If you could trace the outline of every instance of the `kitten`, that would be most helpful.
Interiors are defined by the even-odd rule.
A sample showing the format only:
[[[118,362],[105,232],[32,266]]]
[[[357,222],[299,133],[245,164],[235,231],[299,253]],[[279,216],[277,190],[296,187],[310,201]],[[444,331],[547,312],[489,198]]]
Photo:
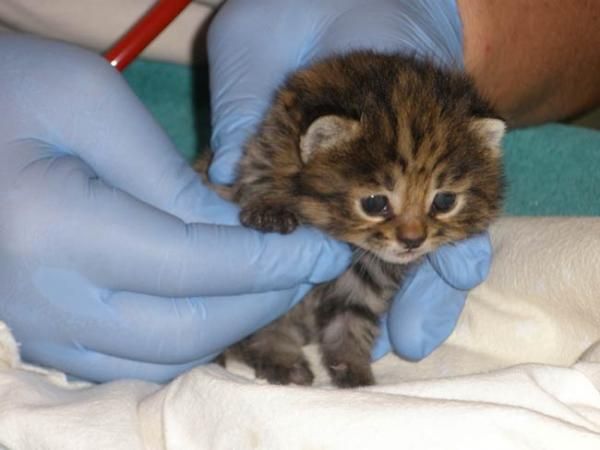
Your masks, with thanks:
[[[301,224],[312,225],[355,248],[352,266],[337,279],[317,286],[285,316],[227,350],[254,368],[257,376],[279,384],[312,384],[313,376],[301,347],[311,341],[319,341],[323,362],[335,385],[343,388],[374,384],[370,363],[372,347],[378,334],[379,318],[388,308],[408,268],[422,257],[440,246],[483,232],[500,212],[503,184],[500,143],[506,127],[484,99],[480,98],[468,76],[439,68],[429,62],[402,55],[358,51],[325,59],[291,75],[277,93],[258,131],[248,140],[235,183],[228,193],[241,207],[240,220],[243,225],[267,232],[289,233]]]

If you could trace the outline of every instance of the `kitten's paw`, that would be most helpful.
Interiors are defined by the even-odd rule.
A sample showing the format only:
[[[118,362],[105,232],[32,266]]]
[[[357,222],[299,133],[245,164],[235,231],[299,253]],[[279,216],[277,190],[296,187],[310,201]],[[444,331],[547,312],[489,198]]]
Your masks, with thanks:
[[[265,232],[278,232],[284,234],[290,233],[296,229],[298,225],[298,220],[295,214],[290,211],[286,208],[281,206],[261,205],[262,206],[242,209],[240,213],[240,222],[245,226]]]
[[[265,379],[272,384],[284,385],[293,384],[305,386],[311,385],[314,379],[314,375],[309,367],[308,362],[304,361],[299,361],[291,366],[274,363],[263,364],[255,369],[255,373],[257,378]]]
[[[365,364],[361,364],[346,362],[339,362],[328,366],[328,369],[333,383],[340,388],[352,388],[373,385],[376,383],[369,363]]]

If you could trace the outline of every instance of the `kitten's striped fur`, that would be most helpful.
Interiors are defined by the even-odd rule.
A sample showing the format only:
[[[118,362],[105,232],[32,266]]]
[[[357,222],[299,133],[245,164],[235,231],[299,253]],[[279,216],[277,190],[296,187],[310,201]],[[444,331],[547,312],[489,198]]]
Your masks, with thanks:
[[[361,51],[323,60],[290,76],[278,92],[258,131],[249,139],[232,192],[233,199],[241,205],[240,219],[243,224],[264,231],[290,232],[299,224],[314,225],[334,237],[349,242],[356,248],[353,264],[340,278],[318,286],[288,314],[235,346],[227,353],[236,354],[256,369],[257,375],[275,383],[311,384],[313,377],[300,347],[312,340],[319,340],[324,362],[335,384],[344,388],[374,383],[370,365],[371,348],[378,333],[378,318],[387,310],[408,266],[437,247],[484,231],[500,211],[503,183],[499,144],[505,127],[485,100],[480,97],[468,77],[410,57]],[[380,209],[384,196],[387,206]]]

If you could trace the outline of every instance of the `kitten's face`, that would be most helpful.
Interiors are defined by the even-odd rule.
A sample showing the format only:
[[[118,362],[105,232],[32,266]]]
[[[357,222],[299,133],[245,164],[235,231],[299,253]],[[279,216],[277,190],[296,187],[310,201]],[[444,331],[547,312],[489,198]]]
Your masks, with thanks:
[[[442,117],[434,112],[424,113],[416,111],[411,117],[406,111],[389,120],[377,114],[370,118],[364,117],[359,121],[328,115],[315,120],[303,137],[300,145],[304,164],[300,179],[301,190],[307,194],[300,197],[299,209],[307,220],[335,237],[372,252],[388,262],[404,264],[416,259],[444,244],[463,239],[485,230],[500,211],[503,184],[499,145],[505,126],[500,120],[457,116]]]
[[[249,212],[260,208],[255,199],[291,210],[300,222],[316,226],[332,236],[373,252],[385,260],[394,263],[408,263],[444,244],[456,241],[484,231],[500,211],[503,183],[500,153],[500,141],[504,132],[504,123],[495,117],[492,108],[478,95],[472,83],[465,74],[443,70],[430,63],[399,55],[387,55],[364,51],[326,59],[292,75],[279,92],[262,126],[250,142],[240,172],[238,197]]]

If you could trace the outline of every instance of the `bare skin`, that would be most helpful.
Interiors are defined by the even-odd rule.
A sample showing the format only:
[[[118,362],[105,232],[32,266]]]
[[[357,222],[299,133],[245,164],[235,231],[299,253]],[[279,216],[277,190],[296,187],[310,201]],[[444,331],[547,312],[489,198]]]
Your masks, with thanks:
[[[478,86],[495,104],[512,126],[524,126],[570,117],[600,104],[600,2],[595,0],[469,0],[457,0],[464,29],[464,48],[466,69],[474,78]]]

